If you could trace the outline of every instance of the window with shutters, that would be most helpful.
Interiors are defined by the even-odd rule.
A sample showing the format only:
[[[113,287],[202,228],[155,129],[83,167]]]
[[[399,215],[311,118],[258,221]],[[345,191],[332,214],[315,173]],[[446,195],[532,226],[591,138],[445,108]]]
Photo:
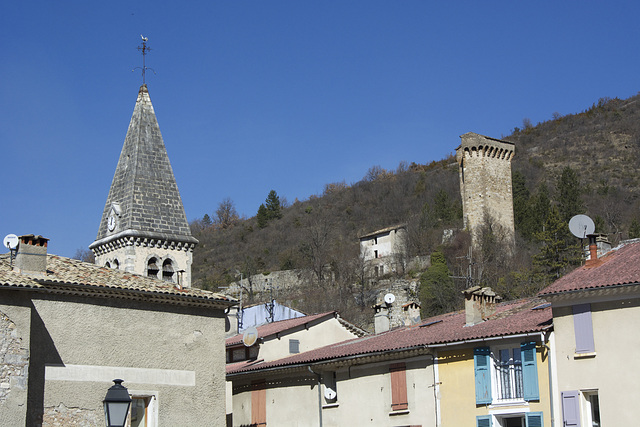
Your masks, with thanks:
[[[295,354],[300,353],[300,341],[296,339],[289,339],[289,353],[291,354]]]
[[[539,400],[536,348],[536,342],[523,343],[518,347],[479,347],[474,350],[475,387],[477,404],[515,403],[534,400]]]
[[[476,427],[543,427],[543,412],[521,412],[517,413],[496,415],[492,415],[476,416]]]
[[[262,426],[266,426],[266,381],[257,381],[252,383],[251,400],[251,425],[257,427]]]
[[[595,348],[592,324],[591,312],[591,308],[590,304],[581,304],[572,306],[576,347],[575,352],[579,354],[590,353],[595,352]]]
[[[407,388],[406,379],[406,367],[404,363],[390,364],[390,373],[392,397],[392,402],[391,407],[392,411],[404,411],[408,410]]]

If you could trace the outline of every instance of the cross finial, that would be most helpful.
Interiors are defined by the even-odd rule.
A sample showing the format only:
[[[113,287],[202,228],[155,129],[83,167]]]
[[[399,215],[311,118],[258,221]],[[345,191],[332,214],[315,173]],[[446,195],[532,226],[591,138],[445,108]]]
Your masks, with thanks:
[[[141,35],[142,43],[142,45],[137,47],[138,50],[141,51],[143,60],[143,66],[141,67],[137,67],[132,70],[133,71],[136,69],[141,69],[142,73],[143,86],[145,83],[146,85],[145,77],[147,68],[155,73],[155,72],[152,68],[146,67],[145,60],[146,54],[152,49],[146,45],[148,38]]]

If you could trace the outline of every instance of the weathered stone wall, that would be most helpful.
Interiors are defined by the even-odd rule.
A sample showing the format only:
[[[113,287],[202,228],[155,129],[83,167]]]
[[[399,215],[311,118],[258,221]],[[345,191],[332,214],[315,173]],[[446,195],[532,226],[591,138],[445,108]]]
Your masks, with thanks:
[[[457,149],[457,158],[459,169],[460,188],[463,206],[464,226],[470,231],[473,244],[477,245],[479,229],[484,225],[488,215],[505,233],[505,240],[513,245],[515,237],[512,188],[511,162],[515,151],[514,144],[472,133],[468,133],[461,136],[462,143]]]

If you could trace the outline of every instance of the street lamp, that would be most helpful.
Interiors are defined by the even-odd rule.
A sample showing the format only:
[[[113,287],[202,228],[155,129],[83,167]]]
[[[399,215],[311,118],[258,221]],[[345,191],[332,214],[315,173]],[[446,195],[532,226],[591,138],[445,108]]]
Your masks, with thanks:
[[[130,405],[132,400],[129,395],[127,388],[122,385],[123,380],[119,379],[112,380],[115,384],[109,388],[104,400],[104,407],[106,423],[107,427],[122,427],[125,425]]]

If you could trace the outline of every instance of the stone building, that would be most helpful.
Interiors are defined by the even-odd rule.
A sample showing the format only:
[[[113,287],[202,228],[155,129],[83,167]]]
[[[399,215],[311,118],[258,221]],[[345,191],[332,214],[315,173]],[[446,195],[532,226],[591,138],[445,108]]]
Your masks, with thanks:
[[[132,427],[183,426],[221,426],[225,424],[225,351],[224,346],[225,310],[237,302],[222,295],[197,289],[183,289],[171,283],[47,253],[48,240],[40,236],[24,235],[20,239],[15,259],[9,254],[0,255],[0,413],[0,426],[105,426],[103,400],[114,379],[122,379],[133,400],[129,423]]]
[[[389,273],[403,273],[406,266],[406,232],[406,224],[402,224],[389,227],[366,234],[359,237],[360,243],[360,256],[364,263],[370,277],[379,277]]]
[[[192,236],[178,189],[146,85],[144,83],[140,88],[131,120],[103,212],[96,240],[89,246],[95,256],[96,264],[173,282],[188,288],[191,284],[192,252],[198,241]]]
[[[509,243],[513,246],[515,242],[511,164],[515,151],[515,144],[470,132],[461,136],[461,144],[456,150],[456,156],[459,167],[460,188],[463,208],[464,226],[471,233],[473,245],[477,245],[480,230],[488,221],[492,222],[494,231],[501,230],[505,242]]]

